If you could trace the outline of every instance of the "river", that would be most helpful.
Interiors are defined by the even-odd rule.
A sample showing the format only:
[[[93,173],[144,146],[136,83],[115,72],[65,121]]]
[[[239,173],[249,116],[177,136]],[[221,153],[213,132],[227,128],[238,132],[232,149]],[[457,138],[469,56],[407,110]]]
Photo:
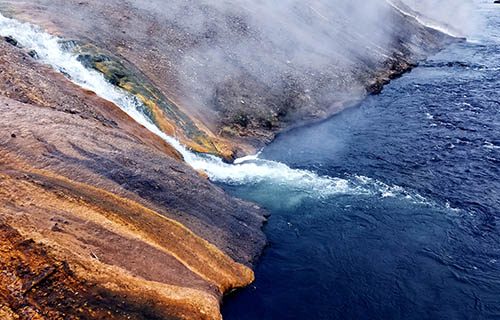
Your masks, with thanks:
[[[294,168],[314,172],[333,183],[310,186],[305,176],[302,184],[283,183],[276,179],[226,183],[220,184],[232,195],[255,202],[268,209],[272,215],[265,229],[270,244],[258,264],[255,284],[227,298],[223,311],[226,320],[314,319],[500,319],[500,8],[484,2],[480,7],[487,24],[476,39],[455,44],[424,62],[411,72],[389,84],[382,93],[321,123],[293,130],[281,135],[261,153],[260,158],[280,162]]]

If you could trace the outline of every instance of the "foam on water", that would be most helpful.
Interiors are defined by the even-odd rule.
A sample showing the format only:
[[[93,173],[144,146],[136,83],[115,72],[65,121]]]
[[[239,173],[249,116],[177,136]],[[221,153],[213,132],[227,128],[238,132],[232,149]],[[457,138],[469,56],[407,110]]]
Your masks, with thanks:
[[[357,176],[347,179],[319,175],[307,170],[293,169],[282,163],[267,160],[259,159],[258,155],[249,156],[236,160],[234,164],[225,163],[220,158],[210,155],[195,153],[189,150],[173,137],[167,135],[158,128],[142,111],[146,108],[137,98],[107,82],[102,74],[96,71],[85,68],[78,60],[76,55],[66,48],[62,39],[47,33],[38,27],[28,23],[22,23],[16,20],[4,17],[0,13],[0,36],[13,36],[24,49],[36,51],[40,61],[51,66],[64,74],[72,81],[82,87],[115,104],[139,123],[172,145],[183,157],[186,162],[196,170],[204,171],[212,181],[235,185],[254,185],[264,183],[272,187],[278,187],[297,192],[302,192],[305,196],[319,198],[345,194],[377,195],[383,198],[388,197],[399,197],[425,204],[424,198],[416,194],[412,194],[397,186],[390,186],[376,180],[365,177]]]

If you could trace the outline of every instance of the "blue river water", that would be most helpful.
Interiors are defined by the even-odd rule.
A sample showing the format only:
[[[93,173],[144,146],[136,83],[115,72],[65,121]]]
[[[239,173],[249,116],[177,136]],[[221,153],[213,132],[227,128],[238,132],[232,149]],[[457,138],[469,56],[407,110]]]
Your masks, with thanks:
[[[263,151],[261,158],[283,162],[294,168],[310,170],[322,175],[353,181],[370,181],[371,188],[379,188],[377,192],[357,192],[353,190],[315,197],[306,190],[287,189],[268,183],[222,186],[231,194],[255,202],[268,209],[272,215],[265,229],[270,243],[256,269],[256,282],[251,286],[227,298],[222,312],[226,320],[309,319],[500,319],[500,6],[482,5],[487,25],[477,40],[455,44],[424,62],[411,72],[389,84],[380,95],[369,97],[357,107],[351,108],[321,123],[293,130],[281,135]]]

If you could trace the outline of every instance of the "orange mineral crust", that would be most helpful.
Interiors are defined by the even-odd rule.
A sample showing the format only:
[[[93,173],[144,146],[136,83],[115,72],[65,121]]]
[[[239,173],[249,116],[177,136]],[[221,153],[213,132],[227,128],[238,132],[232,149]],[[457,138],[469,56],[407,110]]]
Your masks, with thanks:
[[[220,319],[219,303],[225,293],[253,282],[252,265],[266,243],[261,227],[265,220],[263,211],[251,204],[230,197],[200,174],[186,165],[173,148],[138,124],[114,105],[76,86],[62,75],[40,64],[21,49],[1,41],[0,46],[0,243],[0,319]]]

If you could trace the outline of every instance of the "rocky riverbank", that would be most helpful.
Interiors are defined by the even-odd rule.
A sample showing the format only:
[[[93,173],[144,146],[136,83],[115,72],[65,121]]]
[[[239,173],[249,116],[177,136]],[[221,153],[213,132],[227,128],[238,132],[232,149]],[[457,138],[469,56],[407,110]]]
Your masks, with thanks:
[[[123,319],[125,314],[133,318],[219,319],[219,303],[224,293],[250,283],[253,279],[252,264],[266,243],[261,228],[264,221],[264,212],[253,205],[231,198],[181,161],[178,153],[163,141],[140,126],[113,105],[74,85],[63,76],[40,64],[27,53],[3,41],[0,45],[0,107],[2,115],[0,145],[0,184],[2,279],[0,289],[0,304],[6,316],[16,314],[22,319],[65,319],[76,318]]]

